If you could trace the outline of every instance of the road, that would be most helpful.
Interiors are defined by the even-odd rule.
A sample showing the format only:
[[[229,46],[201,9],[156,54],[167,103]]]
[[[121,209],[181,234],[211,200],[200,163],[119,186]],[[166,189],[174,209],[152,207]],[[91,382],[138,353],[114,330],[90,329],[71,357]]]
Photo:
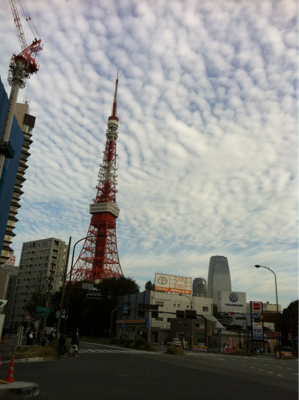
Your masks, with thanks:
[[[126,400],[144,400],[163,399],[181,400],[190,397],[211,400],[219,400],[232,398],[246,400],[298,400],[298,375],[297,360],[277,360],[273,358],[264,356],[256,357],[237,357],[228,355],[195,353],[189,353],[185,356],[176,356],[166,355],[161,351],[154,354],[109,346],[83,343],[78,358],[49,362],[15,363],[15,380],[39,382],[41,393],[38,397],[43,400],[61,399],[68,400],[86,399],[93,400],[114,400],[120,398]]]

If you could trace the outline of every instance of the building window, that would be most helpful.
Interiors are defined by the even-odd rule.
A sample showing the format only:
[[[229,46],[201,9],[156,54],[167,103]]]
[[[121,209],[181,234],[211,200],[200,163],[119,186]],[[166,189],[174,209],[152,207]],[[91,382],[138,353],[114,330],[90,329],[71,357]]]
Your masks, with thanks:
[[[209,312],[208,311],[208,307],[203,307],[203,311]]]
[[[138,317],[140,318],[144,318],[145,316],[145,312],[143,311],[138,311]]]
[[[159,306],[164,307],[164,302],[160,301],[155,301],[155,304]]]
[[[162,317],[158,317],[154,319],[157,321],[163,321],[163,318]]]

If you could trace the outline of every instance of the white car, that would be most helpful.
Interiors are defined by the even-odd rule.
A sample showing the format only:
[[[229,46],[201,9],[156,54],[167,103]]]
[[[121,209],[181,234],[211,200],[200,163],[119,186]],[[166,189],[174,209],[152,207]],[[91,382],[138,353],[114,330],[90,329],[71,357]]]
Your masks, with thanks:
[[[173,337],[172,342],[168,342],[167,344],[171,346],[177,346],[181,347],[182,346],[181,342],[179,338],[174,338]]]

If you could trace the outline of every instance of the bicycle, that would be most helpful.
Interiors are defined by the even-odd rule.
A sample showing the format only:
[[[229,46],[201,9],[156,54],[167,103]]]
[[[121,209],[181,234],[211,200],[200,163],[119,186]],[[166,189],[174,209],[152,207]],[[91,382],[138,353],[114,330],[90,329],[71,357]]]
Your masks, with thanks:
[[[77,345],[72,345],[72,348],[70,350],[70,356],[74,358],[75,357],[78,355],[79,350]]]

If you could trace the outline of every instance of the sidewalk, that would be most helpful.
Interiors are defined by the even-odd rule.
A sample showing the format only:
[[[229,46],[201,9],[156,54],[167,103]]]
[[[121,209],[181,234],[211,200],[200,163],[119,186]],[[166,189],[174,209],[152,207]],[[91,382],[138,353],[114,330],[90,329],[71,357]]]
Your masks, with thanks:
[[[11,356],[8,356],[7,354],[13,351],[15,346],[16,346],[17,340],[17,339],[16,335],[9,336],[9,334],[5,336],[5,344],[1,343],[0,344],[0,354],[2,361],[6,361],[11,359]]]

